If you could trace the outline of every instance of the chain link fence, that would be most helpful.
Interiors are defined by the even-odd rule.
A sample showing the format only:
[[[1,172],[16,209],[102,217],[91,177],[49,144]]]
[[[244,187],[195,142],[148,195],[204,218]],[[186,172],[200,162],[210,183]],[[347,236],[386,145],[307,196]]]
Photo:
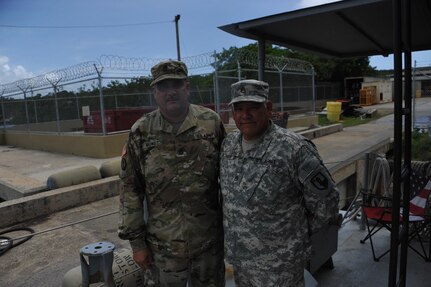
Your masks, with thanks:
[[[1,104],[0,126],[5,130],[32,132],[63,133],[105,134],[128,130],[135,121],[144,114],[157,108],[149,85],[151,81],[150,70],[152,66],[164,59],[128,58],[117,56],[103,56],[96,61],[86,62],[31,78],[5,84],[0,86]],[[192,103],[206,106],[217,111],[225,123],[229,123],[229,109],[227,104],[230,100],[230,85],[241,79],[258,79],[258,60],[257,53],[248,52],[234,53],[231,63],[236,63],[232,70],[216,52],[183,58],[189,69],[190,93],[189,101]],[[270,84],[270,98],[274,104],[274,111],[294,113],[313,113],[316,109],[316,100],[340,97],[341,93],[331,84],[314,86],[314,69],[310,63],[293,59],[267,55],[265,63],[265,80]]]

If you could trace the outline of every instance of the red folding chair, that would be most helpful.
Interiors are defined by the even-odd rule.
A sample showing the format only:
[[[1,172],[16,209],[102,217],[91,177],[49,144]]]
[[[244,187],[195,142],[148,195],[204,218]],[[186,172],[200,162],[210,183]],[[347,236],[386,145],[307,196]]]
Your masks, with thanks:
[[[430,261],[430,252],[426,252],[422,233],[426,227],[430,224],[430,217],[426,214],[426,210],[428,203],[428,199],[431,192],[431,180],[412,171],[411,182],[411,199],[409,203],[409,222],[411,227],[408,238],[409,247],[426,261]],[[374,261],[378,261],[391,250],[389,249],[377,256],[375,250],[373,240],[373,236],[377,234],[380,230],[385,229],[391,231],[393,210],[391,206],[392,198],[377,196],[373,194],[363,192],[363,206],[362,208],[367,228],[367,235],[359,242],[364,243],[369,239],[371,247]],[[411,244],[412,239],[417,239],[420,246],[420,250]],[[401,208],[398,212],[401,214],[400,219],[400,225],[404,220]]]

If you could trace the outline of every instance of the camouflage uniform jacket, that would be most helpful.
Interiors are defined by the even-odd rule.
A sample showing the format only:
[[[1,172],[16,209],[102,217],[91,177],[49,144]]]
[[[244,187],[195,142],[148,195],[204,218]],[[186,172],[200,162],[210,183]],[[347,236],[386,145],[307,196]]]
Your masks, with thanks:
[[[220,178],[223,198],[223,205],[225,241],[225,255],[229,263],[247,268],[263,269],[274,271],[289,270],[289,264],[304,264],[310,255],[310,231],[316,231],[338,214],[338,192],[329,173],[322,162],[313,143],[299,135],[272,124],[258,146],[246,152],[242,152],[241,143],[242,137],[239,131],[229,133],[222,145]]]
[[[142,117],[132,126],[126,148],[123,152],[120,175],[123,184],[120,193],[120,210],[119,237],[130,241],[132,249],[141,249],[149,246],[153,252],[166,252],[175,256],[192,256],[205,250],[215,243],[219,244],[223,241],[221,204],[218,179],[219,175],[219,151],[225,132],[219,116],[210,109],[190,104],[187,116],[176,134],[172,132],[172,125],[163,118],[159,110],[154,111]],[[145,195],[147,201],[149,217],[146,224],[143,215],[143,200]]]

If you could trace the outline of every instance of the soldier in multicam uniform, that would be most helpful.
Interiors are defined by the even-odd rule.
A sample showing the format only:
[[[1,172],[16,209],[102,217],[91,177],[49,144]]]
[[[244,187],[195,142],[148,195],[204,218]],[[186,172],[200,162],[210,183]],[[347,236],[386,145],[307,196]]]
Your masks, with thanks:
[[[243,80],[232,85],[232,99],[230,103],[236,125],[239,130],[228,134],[222,145],[220,178],[223,198],[223,204],[225,239],[225,252],[227,261],[233,265],[236,287],[286,286],[295,287],[304,286],[304,269],[311,253],[310,234],[337,217],[339,194],[329,173],[322,162],[314,145],[306,139],[274,124],[270,118],[272,105],[268,98],[268,84],[262,81],[250,80]]]
[[[153,80],[151,84],[154,96],[159,108],[155,111],[145,115],[132,126],[127,143],[123,150],[120,175],[123,184],[120,193],[120,210],[119,237],[130,241],[135,262],[144,269],[154,268],[156,273],[155,286],[185,286],[189,277],[193,286],[224,286],[224,264],[221,198],[218,181],[219,175],[219,151],[225,132],[219,116],[212,110],[188,103],[189,89],[186,64],[179,61],[165,61],[156,65],[151,69]],[[148,221],[144,222],[144,197],[148,206]]]

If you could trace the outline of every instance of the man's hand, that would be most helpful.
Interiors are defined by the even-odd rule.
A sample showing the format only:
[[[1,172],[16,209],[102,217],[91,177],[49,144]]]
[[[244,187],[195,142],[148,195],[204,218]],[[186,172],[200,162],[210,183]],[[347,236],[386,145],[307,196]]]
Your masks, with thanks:
[[[133,259],[136,263],[139,266],[143,269],[149,269],[151,266],[153,262],[151,251],[147,248],[145,248],[145,249],[133,251]]]

